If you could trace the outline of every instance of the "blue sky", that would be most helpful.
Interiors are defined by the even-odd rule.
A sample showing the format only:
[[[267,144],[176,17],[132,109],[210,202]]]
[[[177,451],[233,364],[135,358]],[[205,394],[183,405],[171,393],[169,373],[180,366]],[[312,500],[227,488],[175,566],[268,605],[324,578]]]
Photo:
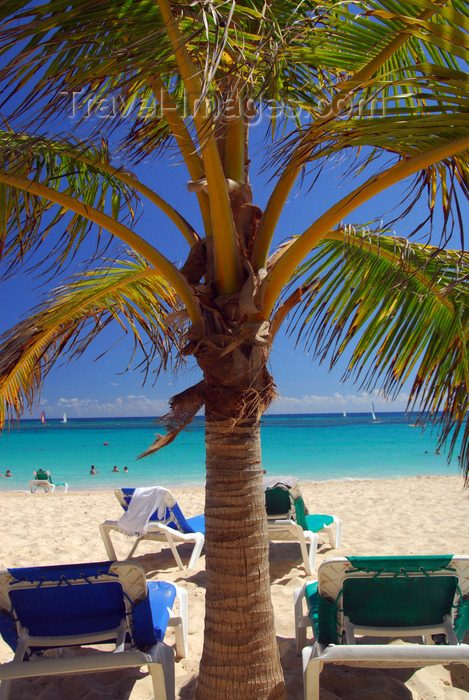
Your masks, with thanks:
[[[65,409],[69,417],[100,416],[128,416],[161,415],[166,411],[169,397],[201,379],[199,371],[193,364],[177,377],[165,374],[153,385],[150,379],[142,388],[142,375],[137,371],[126,371],[132,347],[132,341],[115,332],[110,332],[81,358],[71,364],[53,369],[46,380],[40,401],[32,416],[37,417],[43,409],[49,417],[60,416]],[[403,411],[409,394],[405,388],[393,403],[378,395],[372,397],[351,382],[342,384],[340,380],[345,364],[329,372],[327,363],[320,365],[304,354],[302,347],[295,348],[295,340],[280,333],[275,342],[271,355],[270,368],[278,389],[279,399],[270,409],[271,413],[357,412],[370,410],[373,397],[377,411]],[[340,162],[331,162],[317,187],[309,193],[307,184],[294,192],[280,221],[275,240],[277,242],[301,232],[329,206],[345,195],[354,182],[343,183],[339,178],[342,169]],[[186,191],[187,175],[183,166],[166,159],[131,167],[142,180],[173,204],[196,228],[199,223],[195,195]],[[37,287],[40,281],[22,269],[11,280],[3,281],[0,299],[0,331],[8,329],[37,302],[40,291]],[[174,261],[184,261],[187,251],[187,245],[181,235],[156,209],[148,208],[143,213],[137,227],[139,233],[156,241],[165,255]],[[263,208],[273,184],[268,182],[268,174],[258,172],[264,156],[263,131],[261,123],[254,130],[251,149],[251,177],[254,193],[254,203]],[[370,202],[356,213],[351,222],[367,221],[389,210],[392,203],[399,201],[408,184],[404,183]],[[406,236],[418,216],[412,216],[394,228],[397,234]],[[113,348],[100,360],[95,359],[111,344]],[[71,119],[66,125],[68,131],[74,123]]]

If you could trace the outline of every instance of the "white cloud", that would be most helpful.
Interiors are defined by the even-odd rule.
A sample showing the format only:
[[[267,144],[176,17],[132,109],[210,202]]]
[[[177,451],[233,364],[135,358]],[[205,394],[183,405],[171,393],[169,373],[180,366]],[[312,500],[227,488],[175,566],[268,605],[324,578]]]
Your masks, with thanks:
[[[371,393],[366,392],[343,394],[337,391],[331,395],[306,394],[300,397],[281,396],[270,406],[269,413],[284,414],[303,413],[339,413],[343,411],[349,413],[370,411],[373,400],[376,412],[395,411],[405,411],[408,395],[404,393],[399,394],[395,401],[389,402],[377,392]],[[168,399],[150,398],[144,394],[129,394],[115,398],[110,401],[102,401],[92,398],[62,397],[54,404],[50,401],[41,401],[47,408],[50,417],[60,416],[65,409],[69,418],[82,417],[162,416],[169,411]]]
[[[363,412],[371,409],[371,404],[373,400],[377,412],[390,411],[404,411],[407,405],[408,395],[404,393],[399,394],[395,401],[390,402],[377,392],[372,393],[364,392],[357,394],[343,394],[336,392],[331,395],[305,395],[298,397],[279,396],[278,400],[271,405],[269,413],[331,413],[344,411],[349,412]]]
[[[146,416],[144,415],[157,416],[162,415],[168,411],[168,401],[164,399],[159,399],[149,398],[143,395],[130,395],[117,397],[111,401],[100,401],[96,399],[84,398],[85,399],[61,397],[57,402],[57,412],[67,409],[69,417],[97,417],[130,416]],[[53,405],[49,404],[49,411],[53,410]]]

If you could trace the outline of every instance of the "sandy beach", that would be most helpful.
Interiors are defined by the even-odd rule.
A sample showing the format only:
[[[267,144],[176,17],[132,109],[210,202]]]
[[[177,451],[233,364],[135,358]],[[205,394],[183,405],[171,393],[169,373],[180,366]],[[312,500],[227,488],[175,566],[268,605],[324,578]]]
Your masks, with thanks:
[[[310,512],[329,512],[343,518],[343,540],[340,550],[331,550],[327,538],[318,550],[317,565],[334,555],[422,554],[469,553],[467,526],[469,511],[468,493],[464,491],[462,476],[427,476],[392,480],[336,481],[302,483],[303,496]],[[1,494],[3,516],[0,523],[1,567],[105,560],[107,556],[98,531],[99,524],[108,519],[117,519],[122,512],[111,490],[95,492],[43,493],[10,492]],[[415,672],[411,669],[390,670],[358,669],[339,667],[326,668],[321,677],[321,699],[380,700],[402,699],[427,700],[469,700],[469,668],[462,665],[428,667]],[[173,581],[187,588],[189,600],[189,657],[176,663],[177,698],[190,700],[193,696],[198,665],[202,650],[205,572],[205,556],[201,557],[196,569],[182,573],[176,566],[169,548],[150,542],[140,544],[136,558],[144,566],[148,578]],[[301,700],[303,695],[300,657],[296,655],[294,641],[293,590],[306,581],[298,544],[277,542],[270,545],[271,583],[277,633],[289,700]],[[11,700],[42,700],[83,699],[143,700],[151,697],[151,682],[144,672],[131,670],[124,673],[61,677],[13,682]],[[187,517],[203,512],[204,490],[173,488],[173,492]],[[130,547],[124,536],[117,535],[114,539],[119,556],[123,557]],[[9,647],[0,640],[0,662],[6,661],[12,656]],[[188,560],[190,548],[186,546],[180,548],[184,561]],[[173,641],[169,632],[165,641]]]

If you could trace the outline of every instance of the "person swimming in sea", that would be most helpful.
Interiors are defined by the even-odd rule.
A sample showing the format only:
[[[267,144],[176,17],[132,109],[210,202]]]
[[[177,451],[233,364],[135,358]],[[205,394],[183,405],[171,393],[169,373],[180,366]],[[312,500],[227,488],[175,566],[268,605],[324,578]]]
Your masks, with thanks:
[[[99,474],[99,470],[96,470],[94,465],[92,465],[90,470],[90,474],[93,475],[97,474],[98,472]]]
[[[120,471],[115,464],[111,471],[114,472],[120,472]]]

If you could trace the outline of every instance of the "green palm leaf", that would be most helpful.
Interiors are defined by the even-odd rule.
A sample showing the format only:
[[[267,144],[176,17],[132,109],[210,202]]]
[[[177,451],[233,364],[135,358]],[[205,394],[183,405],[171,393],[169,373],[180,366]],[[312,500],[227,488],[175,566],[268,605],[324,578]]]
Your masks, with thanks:
[[[119,178],[119,170],[109,172],[105,171],[110,159],[107,145],[104,141],[98,146],[90,145],[74,140],[62,140],[8,131],[0,131],[0,170],[11,176],[27,177],[33,183],[43,183],[52,189],[80,200],[86,205],[100,212],[107,212],[115,219],[135,219],[138,196],[134,188]],[[43,240],[46,234],[60,223],[63,232],[60,241],[56,246],[56,255],[49,260],[51,266],[61,265],[67,257],[77,250],[91,227],[90,221],[79,214],[72,214],[64,207],[58,207],[51,211],[52,204],[44,198],[27,192],[21,193],[9,184],[1,184],[0,189],[2,200],[1,214],[0,245],[4,258],[19,256],[23,257],[34,250]]]
[[[203,81],[202,94],[215,94],[224,80],[231,79],[247,86],[256,101],[260,96],[294,108],[293,118],[301,108],[317,117],[321,111],[320,99],[329,100],[338,82],[350,76],[349,89],[356,89],[352,76],[371,64],[394,38],[405,33],[406,41],[377,71],[381,97],[406,92],[405,81],[401,87],[392,81],[402,80],[403,69],[411,84],[415,74],[415,63],[430,62],[436,66],[457,70],[457,57],[465,59],[467,55],[467,5],[460,0],[441,5],[420,0],[404,3],[366,1],[350,5],[334,0],[300,3],[284,0],[274,3],[255,1],[187,4],[181,0],[171,3],[192,60],[199,70]],[[152,147],[164,145],[171,136],[165,119],[148,108],[154,101],[153,83],[157,74],[169,88],[182,113],[186,98],[172,50],[156,3],[145,0],[123,3],[107,0],[88,8],[77,0],[26,6],[23,2],[4,4],[0,16],[4,21],[0,34],[0,52],[7,57],[14,46],[16,55],[0,72],[0,78],[12,93],[26,85],[30,86],[19,112],[23,114],[32,101],[48,97],[42,108],[44,119],[71,108],[73,92],[83,117],[91,110],[101,117],[100,130],[124,118],[123,105],[140,118],[143,140],[151,139]],[[374,83],[361,85],[364,99],[376,98],[376,87]],[[152,134],[143,128],[149,121],[153,124]],[[427,19],[418,19],[425,12],[429,13]]]
[[[88,271],[80,278],[75,278],[68,284],[60,287],[25,321],[21,321],[0,338],[0,427],[7,418],[19,417],[26,406],[32,406],[46,375],[57,361],[70,360],[82,354],[94,339],[112,322],[117,322],[125,334],[130,333],[134,340],[134,353],[139,349],[143,357],[140,363],[146,375],[150,369],[157,374],[166,367],[173,351],[177,358],[185,325],[180,313],[180,303],[170,286],[140,258],[126,261],[118,261],[111,267]]]
[[[300,279],[308,290],[291,323],[290,330],[297,333],[299,340],[323,362],[328,356],[333,366],[346,356],[347,367],[343,379],[352,378],[368,391],[378,388],[393,397],[398,393],[407,379],[413,378],[408,408],[420,411],[419,421],[439,423],[441,443],[450,440],[450,454],[454,448],[458,435],[462,431],[463,442],[460,458],[467,465],[469,458],[469,429],[466,418],[469,407],[469,290],[467,284],[469,272],[469,254],[410,243],[405,239],[384,235],[360,234],[341,231],[331,235],[334,239],[323,242],[299,272],[292,284]]]

